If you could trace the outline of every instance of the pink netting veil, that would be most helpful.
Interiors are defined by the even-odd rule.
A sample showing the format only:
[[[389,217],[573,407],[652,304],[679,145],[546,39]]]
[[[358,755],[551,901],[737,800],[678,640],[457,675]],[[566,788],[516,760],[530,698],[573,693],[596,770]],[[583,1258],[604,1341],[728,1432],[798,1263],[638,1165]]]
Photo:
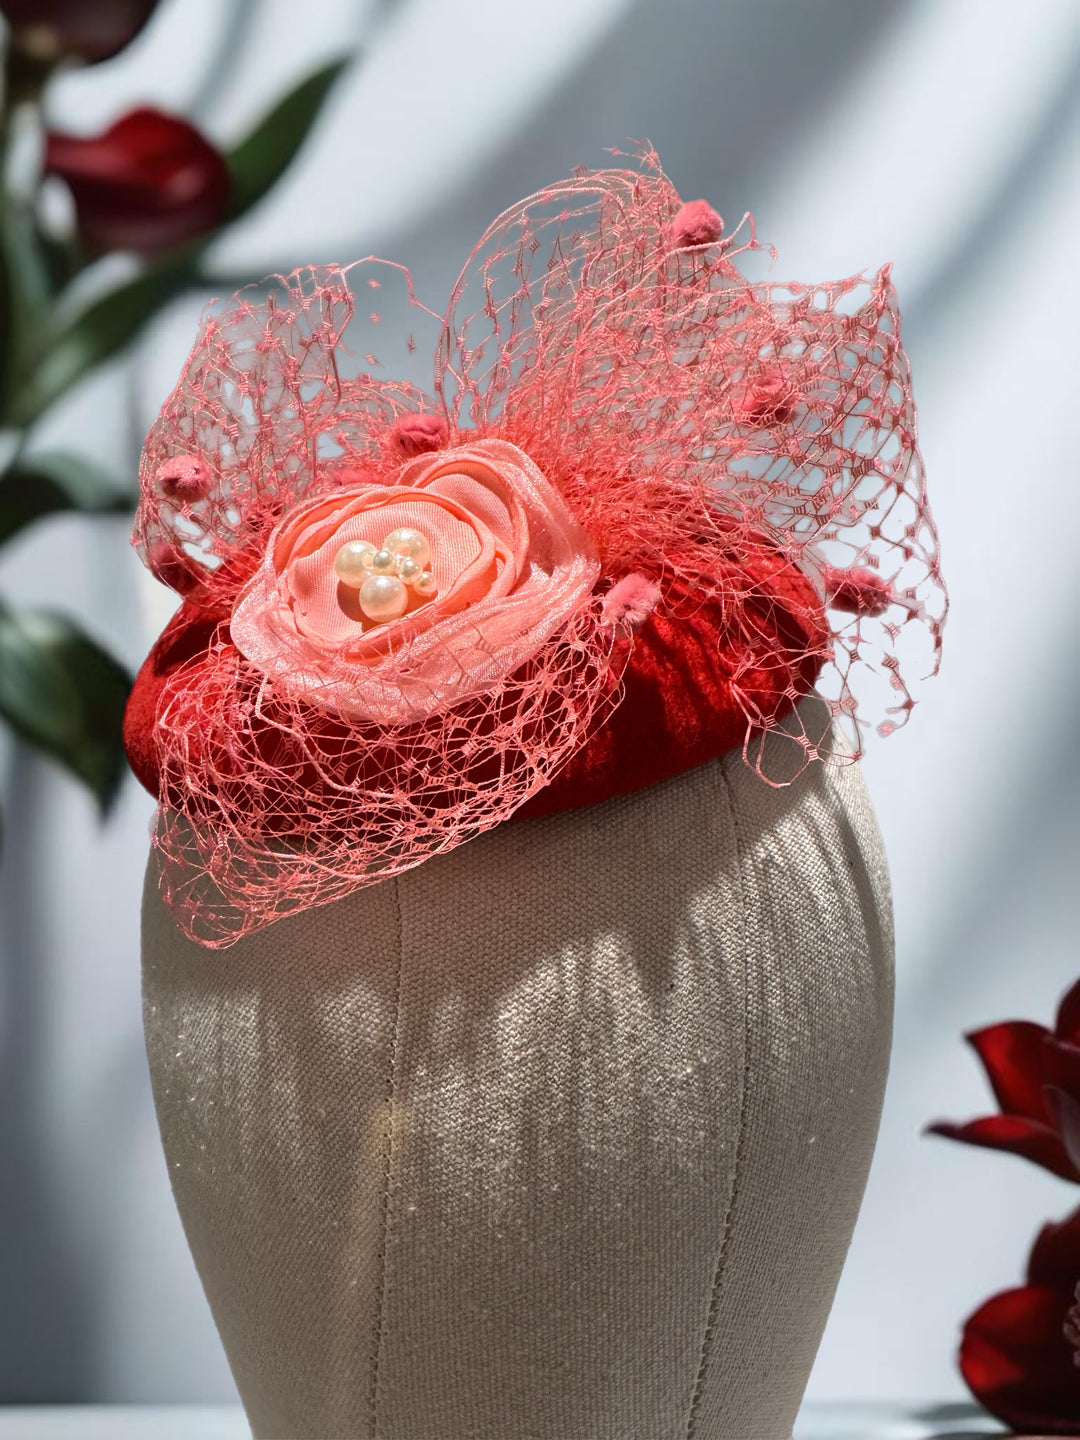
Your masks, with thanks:
[[[279,917],[403,870],[506,819],[586,747],[618,703],[635,630],[655,615],[714,620],[753,764],[761,735],[784,718],[804,691],[808,656],[833,719],[847,726],[855,755],[868,723],[886,733],[905,721],[913,703],[908,677],[936,670],[945,608],[934,528],[925,497],[910,380],[889,271],[818,286],[751,284],[738,259],[757,247],[749,221],[730,237],[705,201],[684,206],[648,151],[641,169],[585,173],[520,202],[496,221],[474,251],[440,324],[431,393],[387,377],[361,329],[379,327],[380,313],[357,319],[356,294],[385,292],[398,331],[437,319],[416,302],[407,274],[381,261],[296,273],[213,312],[145,445],[135,540],[148,566],[215,626],[213,644],[170,676],[155,713],[163,889],[182,927],[206,944],[223,945]],[[373,620],[346,564],[389,567],[381,546],[409,528],[428,528],[425,580],[401,551],[381,590],[399,597],[401,613]],[[807,761],[830,754],[829,734],[796,735]]]

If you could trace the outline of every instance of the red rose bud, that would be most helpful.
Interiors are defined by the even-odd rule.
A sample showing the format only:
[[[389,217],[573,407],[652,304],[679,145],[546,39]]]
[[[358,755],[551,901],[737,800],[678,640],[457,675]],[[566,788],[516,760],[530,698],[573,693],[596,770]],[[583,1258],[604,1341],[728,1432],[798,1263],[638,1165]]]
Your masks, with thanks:
[[[1075,1362],[1075,1310],[1070,1308],[1076,1292],[1076,1278],[1080,1273],[1080,1214],[1078,1210],[1061,1223],[1044,1225],[1029,1256],[1026,1285],[991,1296],[965,1322],[959,1356],[960,1372],[974,1395],[986,1409],[1020,1433],[1046,1435],[1080,1435],[1080,1371]]]
[[[969,1144],[1015,1153],[1065,1179],[1080,1183],[1080,980],[1062,997],[1053,1031],[1029,1021],[1006,1021],[972,1033],[966,1037],[981,1061],[1001,1110],[999,1114],[981,1117],[962,1124],[940,1121],[928,1127],[930,1132]]]
[[[73,195],[80,238],[89,251],[133,250],[147,256],[173,247],[216,228],[225,219],[232,181],[225,159],[189,122],[147,107],[128,113],[99,137],[86,138],[56,133],[48,134],[44,169],[64,180]]]
[[[0,0],[0,8],[11,29],[11,43],[14,51],[41,65],[51,65],[64,58],[91,64],[109,59],[131,42],[143,27],[157,6],[157,0]]]

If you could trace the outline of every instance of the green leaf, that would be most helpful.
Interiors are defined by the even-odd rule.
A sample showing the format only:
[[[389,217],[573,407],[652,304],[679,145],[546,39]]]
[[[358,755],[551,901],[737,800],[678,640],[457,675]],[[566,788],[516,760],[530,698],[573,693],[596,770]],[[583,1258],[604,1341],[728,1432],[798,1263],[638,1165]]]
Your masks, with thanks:
[[[34,521],[48,514],[69,511],[88,513],[121,513],[131,510],[137,502],[137,495],[124,490],[117,482],[80,457],[66,452],[49,452],[32,456],[15,464],[0,477],[0,544]]]
[[[24,205],[0,188],[0,314],[2,318],[2,358],[0,362],[0,389],[5,393],[14,386],[16,377],[26,373],[40,356],[46,336],[50,286],[45,259],[38,243],[36,228]]]
[[[93,792],[104,814],[115,798],[126,767],[121,734],[123,711],[132,681],[124,668],[71,620],[47,611],[16,611],[0,601],[0,715],[26,741],[59,761]]]
[[[14,365],[14,373],[26,378],[14,386],[5,407],[5,419],[11,426],[26,428],[90,370],[116,356],[167,303],[189,289],[203,288],[207,283],[197,268],[204,251],[221,229],[159,259],[128,283],[100,298],[43,347],[41,327],[31,327],[35,350],[41,357],[32,365],[24,356]],[[234,179],[227,225],[249,209],[273,186],[295,156],[311,128],[334,81],[348,62],[341,58],[319,69],[285,96],[227,158]],[[8,284],[9,304],[20,294],[20,285]],[[0,223],[0,257],[3,252],[3,227]]]
[[[55,339],[39,364],[12,398],[7,418],[12,425],[26,427],[91,369],[116,355],[136,336],[146,322],[172,299],[198,283],[196,265],[197,246],[188,248],[152,265],[130,282],[105,295],[75,319]]]
[[[281,99],[239,145],[226,156],[233,176],[233,188],[229,219],[234,220],[247,211],[273,187],[292,161],[309,133],[335,81],[348,63],[348,58],[340,58],[317,70]]]
[[[38,223],[35,228],[38,248],[52,294],[57,296],[86,265],[87,259],[75,234],[65,238],[58,238],[47,233]]]

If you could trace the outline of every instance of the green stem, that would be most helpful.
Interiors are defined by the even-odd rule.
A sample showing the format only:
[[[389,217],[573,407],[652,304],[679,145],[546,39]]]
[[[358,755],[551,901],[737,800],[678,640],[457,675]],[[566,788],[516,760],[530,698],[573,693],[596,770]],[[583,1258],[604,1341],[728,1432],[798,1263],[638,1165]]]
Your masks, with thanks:
[[[30,195],[23,197],[13,191],[11,171],[12,133],[16,115],[29,113],[39,125],[42,93],[52,65],[25,54],[10,44],[4,60],[2,95],[0,99],[0,397],[6,402],[21,379],[34,366],[46,342],[51,322],[51,287],[36,231],[35,206],[41,176],[36,176]]]

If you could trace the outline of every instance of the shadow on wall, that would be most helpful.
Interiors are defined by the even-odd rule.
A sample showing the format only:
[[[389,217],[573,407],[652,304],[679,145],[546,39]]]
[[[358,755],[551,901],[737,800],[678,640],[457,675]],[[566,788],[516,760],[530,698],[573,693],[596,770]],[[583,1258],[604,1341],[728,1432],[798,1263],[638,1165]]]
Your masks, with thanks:
[[[806,124],[857,71],[862,59],[905,12],[909,0],[885,0],[870,7],[857,0],[825,0],[808,7],[789,0],[760,0],[756,5],[679,0],[663,6],[638,0],[534,113],[507,137],[500,150],[439,217],[440,244],[417,255],[411,232],[389,240],[381,249],[414,268],[421,299],[440,308],[463,260],[479,237],[475,217],[496,215],[531,190],[553,181],[580,162],[594,168],[616,163],[606,147],[633,150],[633,139],[648,138],[669,166],[672,180],[689,197],[705,186],[731,229],[760,194],[760,176],[774,169]]]
[[[44,949],[34,930],[40,907],[24,902],[37,891],[37,870],[41,847],[36,830],[46,821],[39,800],[40,761],[21,746],[14,749],[7,775],[7,812],[20,817],[18,841],[8,832],[0,872],[0,951],[6,958],[1,997],[4,1028],[0,1049],[0,1153],[3,1157],[3,1180],[0,1186],[0,1235],[4,1236],[4,1302],[0,1307],[0,1403],[77,1402],[92,1392],[94,1363],[92,1351],[94,1276],[85,1272],[53,1198],[57,1189],[43,1141],[48,1130],[40,1113],[46,1088],[48,976],[38,960]]]
[[[500,153],[446,209],[436,246],[424,237],[422,254],[409,254],[410,237],[404,237],[401,257],[423,272],[423,298],[441,308],[458,269],[478,235],[478,217],[491,217],[531,187],[554,179],[580,160],[597,167],[607,162],[603,147],[646,135],[675,163],[680,176],[707,176],[709,187],[741,212],[752,196],[755,178],[785,150],[791,136],[856,67],[863,53],[904,8],[904,0],[887,0],[870,8],[858,0],[824,0],[811,8],[786,0],[761,0],[754,6],[683,0],[661,7],[639,0],[523,126],[507,136]],[[50,975],[40,961],[49,946],[40,933],[39,869],[49,841],[39,761],[17,750],[7,775],[7,812],[20,817],[18,842],[9,834],[0,866],[0,951],[5,957],[2,1000],[6,1026],[0,1051],[0,1147],[5,1171],[0,1193],[0,1231],[5,1237],[5,1294],[19,1300],[0,1309],[0,1402],[79,1401],[95,1393],[98,1383],[96,1345],[100,1280],[71,1230],[69,1208],[60,1204],[43,1107],[48,1087]],[[250,2],[234,7],[238,36],[252,15]]]

